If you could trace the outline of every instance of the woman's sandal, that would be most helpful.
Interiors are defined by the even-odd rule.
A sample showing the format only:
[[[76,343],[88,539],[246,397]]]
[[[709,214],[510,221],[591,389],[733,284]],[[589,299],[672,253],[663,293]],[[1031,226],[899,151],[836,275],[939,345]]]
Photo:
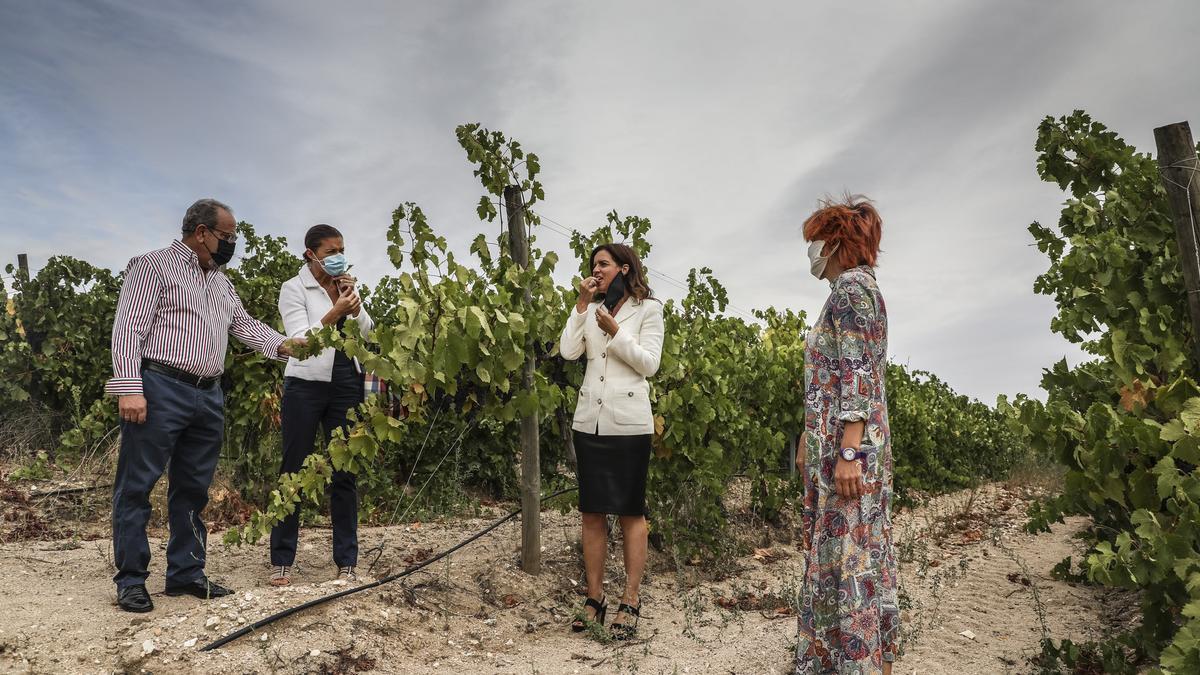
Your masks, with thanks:
[[[598,601],[588,597],[585,603],[584,608],[577,616],[571,625],[572,631],[577,633],[585,631],[590,623],[596,623],[602,626],[604,622],[607,608],[605,598]],[[595,610],[595,615],[593,620],[587,619],[586,610],[589,607]]]
[[[628,640],[634,638],[637,633],[637,625],[640,618],[640,612],[641,602],[635,607],[624,603],[620,603],[618,609],[618,613],[626,616],[631,615],[635,617],[632,625],[614,622],[610,627],[610,631],[614,639],[619,640]]]
[[[269,582],[272,586],[281,587],[290,585],[290,566],[272,566],[272,573]]]

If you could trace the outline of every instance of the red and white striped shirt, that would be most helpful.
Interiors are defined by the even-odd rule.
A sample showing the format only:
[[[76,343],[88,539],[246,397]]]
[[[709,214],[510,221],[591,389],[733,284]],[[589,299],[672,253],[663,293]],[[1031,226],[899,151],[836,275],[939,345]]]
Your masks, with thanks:
[[[106,384],[106,392],[113,395],[142,394],[141,364],[144,357],[201,377],[214,377],[222,374],[230,334],[269,358],[285,361],[277,352],[285,337],[273,329],[248,315],[228,278],[220,270],[203,270],[195,252],[176,239],[170,246],[131,259],[120,292],[112,334],[113,378]]]

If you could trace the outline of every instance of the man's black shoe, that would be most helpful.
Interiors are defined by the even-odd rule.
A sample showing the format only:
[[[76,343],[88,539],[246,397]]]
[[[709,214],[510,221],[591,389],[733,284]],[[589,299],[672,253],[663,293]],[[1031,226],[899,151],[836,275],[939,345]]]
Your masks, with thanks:
[[[118,589],[118,604],[124,611],[140,613],[149,612],[153,610],[153,604],[149,595],[144,585],[140,584],[123,587]]]
[[[167,586],[164,593],[168,596],[190,595],[202,599],[210,599],[223,597],[231,594],[234,592],[203,577],[188,584],[177,586]]]

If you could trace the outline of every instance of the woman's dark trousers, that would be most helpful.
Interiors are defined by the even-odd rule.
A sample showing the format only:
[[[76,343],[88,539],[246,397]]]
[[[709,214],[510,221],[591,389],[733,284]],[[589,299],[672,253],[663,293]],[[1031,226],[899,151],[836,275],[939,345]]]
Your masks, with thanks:
[[[319,425],[323,430],[324,447],[328,446],[333,430],[340,427],[348,430],[347,412],[363,400],[362,376],[355,370],[354,363],[338,352],[330,382],[319,382],[290,377],[285,378],[281,409],[283,448],[282,473],[299,472],[306,457],[315,450],[314,440]],[[354,473],[334,471],[330,487],[331,517],[333,529],[333,556],[335,564],[340,567],[357,565],[358,552],[357,532],[358,504]],[[276,566],[290,566],[294,564],[299,528],[299,503],[296,511],[273,528],[271,536],[271,565]]]

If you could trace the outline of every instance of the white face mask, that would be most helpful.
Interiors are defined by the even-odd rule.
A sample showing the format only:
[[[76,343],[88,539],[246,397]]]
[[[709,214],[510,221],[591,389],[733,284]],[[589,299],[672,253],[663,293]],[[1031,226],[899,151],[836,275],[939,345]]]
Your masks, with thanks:
[[[837,243],[833,246],[827,255],[822,256],[821,253],[825,245],[825,241],[821,240],[814,240],[810,245],[808,249],[808,257],[810,261],[810,270],[814,277],[822,279],[829,260],[838,248]]]

